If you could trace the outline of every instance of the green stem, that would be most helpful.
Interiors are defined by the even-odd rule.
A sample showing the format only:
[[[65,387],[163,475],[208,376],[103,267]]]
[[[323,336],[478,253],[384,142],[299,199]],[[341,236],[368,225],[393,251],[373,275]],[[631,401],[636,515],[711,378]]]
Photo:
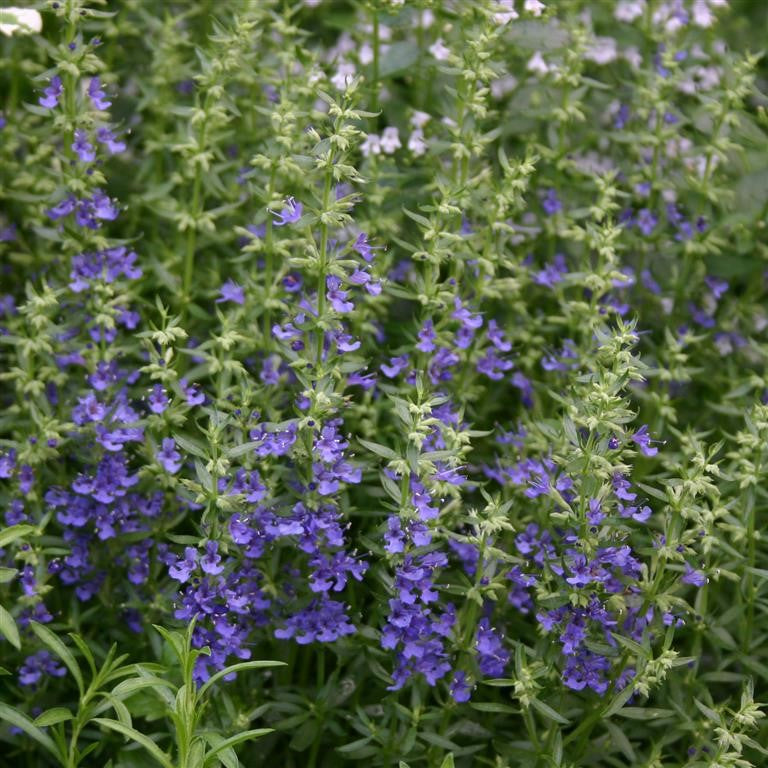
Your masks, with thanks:
[[[201,159],[206,142],[207,125],[206,121],[209,105],[209,95],[206,95],[204,110],[205,117],[200,121],[196,143],[197,155],[194,159],[195,167],[192,196],[189,212],[193,221],[188,223],[183,275],[182,296],[182,314],[186,314],[186,310],[192,299],[191,291],[195,264],[195,257],[197,241],[197,229],[203,206],[202,174]]]
[[[267,348],[271,347],[271,327],[272,323],[270,301],[273,285],[274,276],[273,231],[273,222],[271,216],[268,216],[265,225],[265,262],[264,285],[264,305],[263,334],[264,342]],[[276,167],[273,165],[270,176],[267,205],[271,204],[274,188],[276,172]]]
[[[328,226],[324,219],[321,219],[321,238],[318,269],[318,282],[317,286],[318,302],[318,326],[316,360],[318,378],[322,359],[324,332],[320,326],[326,307],[326,282],[328,235]],[[328,211],[332,186],[333,164],[333,152],[329,157],[325,175],[322,203],[322,216],[324,217]]]
[[[523,717],[528,735],[534,748],[537,753],[537,763],[541,750],[541,744],[539,740],[536,728],[535,720],[529,706],[523,706]]]
[[[371,85],[372,95],[372,108],[375,109],[377,107],[379,99],[379,70],[380,64],[379,60],[380,56],[380,34],[378,13],[375,7],[372,12],[373,19],[372,23],[373,29],[373,42],[372,79]]]
[[[754,619],[754,606],[755,598],[754,589],[753,570],[755,566],[756,556],[755,525],[755,496],[753,488],[749,488],[747,492],[746,504],[747,518],[747,526],[748,568],[746,573],[744,594],[747,602],[746,611],[746,625],[742,642],[743,653],[747,654],[751,651]]]

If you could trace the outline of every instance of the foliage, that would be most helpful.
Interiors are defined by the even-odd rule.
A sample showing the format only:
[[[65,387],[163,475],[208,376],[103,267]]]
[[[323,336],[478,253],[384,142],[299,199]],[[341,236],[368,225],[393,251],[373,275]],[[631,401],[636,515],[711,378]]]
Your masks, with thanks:
[[[766,761],[768,554],[765,544],[768,408],[766,64],[759,50],[768,10],[758,3],[717,0],[477,0],[245,0],[239,3],[52,0],[0,9],[0,399],[0,633],[6,674],[0,680],[1,755],[12,765],[194,768],[252,766],[559,766],[760,766]]]

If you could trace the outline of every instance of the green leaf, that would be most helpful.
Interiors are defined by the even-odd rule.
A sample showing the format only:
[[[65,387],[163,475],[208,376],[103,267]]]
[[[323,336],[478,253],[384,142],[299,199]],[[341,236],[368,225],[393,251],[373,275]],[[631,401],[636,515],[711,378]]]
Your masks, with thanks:
[[[618,643],[626,648],[636,655],[638,658],[651,659],[651,651],[630,638],[612,632],[611,634]]]
[[[6,583],[10,581],[15,578],[18,573],[18,569],[4,567],[0,567],[0,583]]]
[[[425,228],[429,229],[431,225],[428,219],[421,215],[411,211],[403,207],[402,209],[406,216],[407,216],[420,225]]]
[[[632,695],[634,691],[633,685],[628,685],[615,696],[608,707],[603,714],[603,718],[609,718],[620,711]]]
[[[477,711],[482,712],[512,714],[519,714],[520,710],[517,708],[504,704],[492,702],[470,702],[470,706]]]
[[[95,661],[93,654],[85,641],[80,636],[75,633],[68,633],[69,637],[73,640],[86,660],[91,671],[93,677],[95,677],[97,673]]]
[[[205,755],[205,764],[208,764],[209,761],[222,751],[232,747],[242,742],[253,739],[259,738],[270,733],[274,732],[274,729],[254,729],[237,734],[224,740]]]
[[[1,719],[20,729],[42,746],[59,760],[60,760],[59,752],[53,740],[45,733],[36,726],[27,716],[15,709],[10,707],[4,703],[0,703],[0,719]]]
[[[386,446],[358,438],[358,442],[364,447],[370,451],[388,460],[391,460],[399,458],[396,452]]]
[[[84,694],[84,684],[82,674],[74,656],[58,637],[47,627],[35,621],[31,621],[30,625],[40,640],[62,660],[69,670],[76,682],[81,696]]]
[[[675,714],[673,710],[669,709],[638,707],[624,707],[617,712],[617,715],[624,718],[636,720],[651,720],[668,718]]]
[[[12,645],[19,651],[21,645],[18,630],[14,619],[10,613],[0,604],[0,632],[8,641]]]
[[[435,746],[448,750],[453,750],[458,749],[457,745],[448,739],[438,734],[430,732],[421,732],[419,735],[423,740]]]
[[[178,446],[188,453],[207,460],[209,457],[202,446],[198,442],[178,433],[174,433],[172,435]]]
[[[226,768],[240,768],[240,763],[234,750],[230,747],[220,752],[217,756],[218,761]],[[221,745],[224,740],[224,737],[214,732],[204,734],[204,737],[208,744],[214,747]]]
[[[0,532],[0,547],[4,547],[16,540],[30,534],[35,531],[35,527],[27,524],[19,524],[7,528]]]
[[[612,722],[603,722],[610,735],[611,740],[624,755],[631,764],[637,764],[637,758],[629,740],[622,729]]]
[[[143,678],[131,678],[120,682],[112,691],[113,695],[122,699],[128,698],[139,691],[149,688],[166,688],[175,691],[175,686],[170,682],[154,676]]]
[[[557,723],[564,725],[569,725],[570,721],[551,707],[543,702],[536,698],[531,699],[531,705],[541,714],[547,718]]]
[[[453,754],[449,753],[444,759],[441,764],[440,768],[454,768],[455,764]]]
[[[419,47],[412,41],[407,42],[397,42],[389,46],[386,52],[382,55],[379,70],[379,76],[382,78],[389,77],[397,73],[403,72],[413,66],[419,58]]]
[[[336,751],[342,753],[342,754],[355,752],[371,743],[372,737],[368,736],[343,745],[336,748]]]
[[[104,718],[94,718],[92,722],[96,723],[119,733],[132,740],[143,747],[159,763],[165,768],[174,768],[173,763],[163,751],[159,748],[157,744],[148,737],[135,729],[115,720]]]
[[[286,662],[266,660],[255,660],[251,661],[238,663],[229,666],[217,672],[208,679],[199,690],[200,696],[204,695],[207,690],[219,680],[229,674],[250,669],[260,669],[283,666],[286,666]]]
[[[43,713],[34,720],[35,726],[45,727],[53,725],[73,719],[72,713],[67,709],[63,707],[55,707]]]
[[[254,452],[256,448],[263,444],[263,441],[249,441],[230,448],[225,451],[225,456],[230,459],[234,458],[238,458],[249,453]]]

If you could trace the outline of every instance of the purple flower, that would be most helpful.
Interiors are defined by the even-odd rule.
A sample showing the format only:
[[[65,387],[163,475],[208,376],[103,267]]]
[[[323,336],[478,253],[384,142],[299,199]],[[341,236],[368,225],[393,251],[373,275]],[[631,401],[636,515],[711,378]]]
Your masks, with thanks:
[[[44,96],[39,99],[38,104],[44,108],[53,109],[58,105],[59,99],[63,93],[63,88],[61,78],[57,75],[51,79],[49,86],[44,91]]]
[[[434,351],[436,347],[434,343],[436,336],[433,323],[431,319],[427,319],[418,333],[418,337],[419,341],[416,345],[416,349],[426,353]]]
[[[200,559],[200,565],[203,571],[210,575],[218,575],[224,570],[224,566],[220,565],[221,557],[218,553],[218,543],[214,541],[208,541],[205,545],[205,554]]]
[[[373,252],[375,250],[368,241],[366,234],[361,232],[356,239],[353,245],[353,249],[368,263],[372,262],[375,255]]]
[[[156,454],[156,458],[166,471],[174,475],[180,468],[182,464],[182,455],[176,449],[176,444],[174,438],[164,438],[162,442],[162,448]]]
[[[459,297],[454,297],[454,310],[451,315],[452,318],[458,320],[463,328],[474,331],[480,328],[483,323],[482,315],[471,313],[463,304]]]
[[[186,379],[182,379],[178,382],[180,387],[188,405],[192,407],[201,404],[205,401],[205,395],[200,390],[197,384],[192,383],[188,383]]]
[[[347,299],[348,292],[341,290],[341,281],[338,277],[331,275],[326,278],[327,298],[330,303],[335,310],[340,313],[346,313],[354,310],[354,303]]]
[[[45,650],[41,650],[27,657],[19,670],[19,683],[24,686],[34,686],[45,676],[63,677],[66,673],[66,669],[53,658],[49,651]]]
[[[647,425],[642,425],[630,439],[637,444],[644,455],[648,457],[653,457],[658,453],[658,449],[650,445],[652,441],[649,434]]]
[[[111,106],[111,102],[107,100],[106,94],[101,87],[100,81],[100,77],[92,77],[89,83],[88,90],[88,95],[95,110],[106,110]]]
[[[96,190],[93,195],[90,202],[93,208],[93,214],[97,219],[108,220],[113,220],[117,218],[118,210],[111,199],[100,190]]]
[[[488,339],[498,351],[506,353],[512,350],[512,343],[505,338],[504,331],[500,329],[495,319],[491,319],[488,324],[486,335]]]
[[[495,629],[490,626],[490,621],[484,617],[479,623],[476,637],[475,646],[477,653],[479,667],[482,674],[491,677],[502,677],[510,658],[509,652],[504,649],[502,642],[502,636]]]
[[[458,703],[464,703],[470,700],[471,694],[471,688],[467,681],[466,673],[462,671],[457,671],[454,675],[453,679],[450,685],[450,693],[453,699]]]
[[[71,146],[72,150],[76,153],[82,162],[91,162],[95,160],[95,152],[93,146],[88,139],[87,133],[84,130],[78,129],[75,132],[75,139]]]
[[[565,668],[563,672],[563,683],[572,690],[582,690],[588,686],[597,693],[601,695],[607,691],[609,684],[605,674],[610,671],[610,663],[606,657],[582,649],[578,654],[567,657]]]
[[[5,453],[0,454],[0,478],[7,479],[11,477],[16,465],[16,451],[12,448],[7,454]]]
[[[400,356],[390,358],[390,362],[387,364],[381,364],[380,369],[388,379],[394,378],[407,368],[409,364],[409,356],[405,354]]]
[[[147,400],[151,412],[157,414],[163,413],[167,408],[169,404],[169,400],[163,387],[159,384],[155,384]]]
[[[169,567],[169,574],[173,579],[183,583],[189,580],[190,576],[197,566],[198,551],[193,547],[186,547],[184,553],[184,557],[179,559]]]
[[[34,471],[30,465],[25,464],[20,467],[19,476],[19,487],[22,493],[26,495],[30,492],[34,484]]]
[[[658,217],[647,208],[643,208],[638,213],[636,221],[636,224],[641,233],[646,237],[650,236],[658,223]]]
[[[705,283],[710,290],[714,299],[719,300],[729,288],[728,282],[724,280],[715,277],[707,276],[705,279]]]
[[[544,269],[534,275],[533,279],[536,284],[544,286],[553,289],[555,285],[561,282],[567,273],[567,267],[564,256],[556,253],[553,264],[546,264]]]
[[[620,473],[614,473],[612,480],[615,496],[624,501],[633,501],[637,498],[636,494],[630,491],[631,485],[628,479]]]
[[[561,201],[560,201],[554,188],[549,188],[542,199],[542,207],[547,215],[550,216],[562,210],[563,207]]]
[[[245,303],[245,297],[244,288],[231,279],[229,279],[220,287],[220,296],[216,299],[216,303],[221,303],[229,301],[242,305]]]
[[[702,571],[694,569],[687,563],[685,565],[685,573],[681,578],[681,582],[699,587],[704,586],[708,580],[706,576]]]
[[[589,502],[589,510],[586,516],[588,523],[593,526],[599,525],[605,517],[604,513],[603,513],[600,500],[596,498],[592,498]]]
[[[96,136],[97,141],[106,147],[110,155],[121,153],[126,150],[126,143],[117,139],[114,133],[107,127],[101,127],[97,129]]]
[[[77,203],[77,199],[71,195],[65,198],[47,211],[48,216],[53,220],[57,220],[70,214],[75,210]]]
[[[274,226],[279,227],[299,221],[303,212],[303,205],[299,202],[297,203],[293,197],[288,197],[284,202],[284,206],[281,212],[272,212],[274,218],[273,220]]]

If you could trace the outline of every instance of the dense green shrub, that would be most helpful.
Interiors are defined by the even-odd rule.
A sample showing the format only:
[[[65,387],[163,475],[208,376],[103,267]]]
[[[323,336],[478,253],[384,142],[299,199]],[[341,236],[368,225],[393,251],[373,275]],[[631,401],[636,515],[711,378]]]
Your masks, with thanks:
[[[758,766],[766,764],[767,613],[768,337],[766,220],[768,189],[765,42],[768,6],[719,0],[411,0],[231,0],[225,2],[59,0],[0,10],[0,495],[6,527],[0,531],[0,639],[6,676],[0,677],[0,765],[130,767],[375,766]]]

